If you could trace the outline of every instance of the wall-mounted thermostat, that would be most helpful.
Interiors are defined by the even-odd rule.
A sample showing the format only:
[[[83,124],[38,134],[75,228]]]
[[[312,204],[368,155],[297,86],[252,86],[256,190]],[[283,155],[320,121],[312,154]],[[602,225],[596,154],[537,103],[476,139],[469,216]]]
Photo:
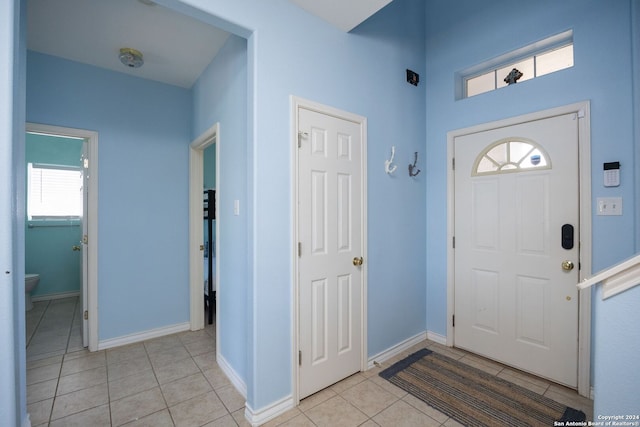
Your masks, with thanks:
[[[620,185],[620,162],[610,162],[603,164],[604,174],[604,187],[615,187]]]

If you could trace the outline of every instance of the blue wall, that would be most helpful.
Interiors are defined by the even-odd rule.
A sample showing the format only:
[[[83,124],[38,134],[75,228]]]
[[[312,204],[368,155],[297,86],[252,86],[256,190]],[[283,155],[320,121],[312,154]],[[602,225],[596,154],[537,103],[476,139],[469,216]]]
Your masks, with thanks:
[[[593,271],[598,271],[636,253],[637,225],[635,174],[639,170],[633,159],[639,142],[634,140],[634,113],[637,127],[637,101],[633,97],[634,72],[632,65],[632,21],[638,26],[638,13],[632,14],[632,0],[609,1],[595,0],[538,1],[518,4],[515,8],[505,7],[503,2],[463,0],[453,10],[446,0],[432,0],[427,5],[426,85],[427,119],[427,240],[427,328],[443,335],[446,331],[446,222],[447,132],[478,124],[586,100],[591,101],[592,207],[597,197],[623,197],[624,215],[617,217],[596,216],[593,207]],[[637,357],[615,347],[624,345],[625,338],[636,339],[640,315],[629,308],[640,304],[639,291],[633,290],[604,303],[594,295],[593,337],[592,344],[596,414],[636,413],[639,405],[629,405],[635,393],[626,380],[615,386],[615,378],[632,378],[631,383],[639,383]],[[503,89],[459,101],[455,100],[454,73],[568,29],[573,29],[575,66],[571,68]],[[622,163],[620,188],[603,188],[602,162],[617,161]],[[611,314],[619,309],[625,315],[619,316]],[[469,10],[462,16],[457,10]]]
[[[366,74],[368,78],[354,84],[354,92],[348,96],[364,102],[366,106],[358,106],[356,111],[368,117],[368,298],[368,355],[373,356],[425,330],[426,305],[425,300],[425,220],[427,175],[424,118],[425,112],[424,85],[424,2],[396,0],[351,32],[355,39],[348,52],[364,51],[361,62],[355,62],[356,73]],[[384,161],[390,158],[392,145],[396,147],[395,163],[399,166],[393,175],[385,174]],[[406,82],[406,69],[411,69],[420,75],[421,83],[416,87]],[[419,153],[417,167],[422,171],[416,177],[409,177],[408,165],[413,163],[415,151]]]
[[[78,221],[56,221],[57,226],[50,226],[51,222],[44,224],[37,220],[28,222],[25,231],[25,272],[40,274],[40,280],[38,286],[30,295],[35,296],[44,296],[54,294],[80,291],[80,274],[81,252],[72,251],[72,246],[78,245],[81,239],[82,230]],[[78,139],[27,133],[26,138],[26,162],[81,167],[80,159],[83,141]]]
[[[595,340],[593,366],[594,364],[594,419],[598,421],[598,415],[637,415],[640,405],[637,393],[637,385],[640,381],[640,363],[637,355],[640,350],[640,316],[637,309],[640,304],[640,285],[630,290],[604,301],[600,300],[601,291],[597,292],[597,309],[593,320]],[[635,150],[635,206],[631,203],[624,204],[624,209],[635,210],[635,232],[629,234],[635,235],[636,243],[636,252],[640,251],[640,186],[640,23],[640,3],[632,0],[630,17],[631,21],[631,40],[632,74],[634,133],[633,145]],[[625,234],[622,229],[615,232]]]
[[[292,177],[290,127],[290,96],[294,95],[368,117],[368,270],[368,332],[369,355],[375,354],[425,330],[425,214],[426,172],[411,180],[406,171],[415,150],[424,154],[425,89],[405,83],[405,69],[410,68],[424,76],[424,2],[417,0],[396,0],[371,20],[348,35],[286,1],[241,3],[225,0],[214,3],[204,0],[188,1],[202,10],[252,31],[248,41],[248,145],[247,157],[249,234],[246,305],[252,309],[247,312],[247,405],[255,412],[289,395],[292,391],[292,246]],[[396,145],[399,172],[391,178],[383,170],[392,145]],[[222,126],[222,149],[227,134]],[[224,192],[225,182],[217,184]],[[223,152],[221,162],[226,163]]]
[[[98,271],[99,341],[189,321],[188,222],[188,146],[191,135],[191,111],[190,94],[187,90],[29,51],[27,74],[27,121],[92,130],[99,132]]]
[[[427,295],[428,307],[427,328],[443,335],[446,331],[446,132],[464,127],[586,100],[591,100],[592,192],[593,197],[621,196],[625,201],[624,216],[615,217],[593,216],[593,268],[597,271],[633,254],[635,243],[633,233],[619,233],[634,228],[633,144],[629,1],[576,0],[559,2],[547,0],[523,4],[516,8],[505,8],[500,1],[483,1],[482,9],[462,19],[443,1],[430,2],[427,12],[427,109],[428,185],[427,230],[427,268],[428,272]],[[575,63],[574,67],[503,89],[459,101],[454,99],[454,73],[502,54],[561,32],[573,28]],[[602,162],[622,161],[620,188],[606,188],[602,187]],[[463,1],[460,8],[475,7],[476,2]],[[616,69],[616,79],[611,79],[611,69]]]
[[[219,123],[220,184],[217,189],[217,220],[221,233],[217,236],[220,282],[217,296],[219,311],[217,315],[219,352],[239,376],[246,381],[247,361],[248,302],[247,297],[248,283],[247,266],[249,217],[247,205],[248,160],[247,155],[247,43],[245,39],[231,35],[216,57],[199,78],[192,90],[194,107],[193,136],[197,137],[213,125]],[[216,146],[210,146],[205,151],[205,168],[215,167],[215,156],[212,164],[207,162],[207,151],[215,152]],[[233,215],[234,200],[239,200],[240,216]]]
[[[635,252],[633,171],[634,147],[630,20],[630,0],[545,0],[520,4],[518,8],[505,8],[502,2],[461,0],[453,11],[448,0],[397,0],[350,34],[344,34],[286,1],[159,0],[187,12],[238,31],[247,37],[247,77],[246,138],[244,165],[238,167],[246,188],[229,189],[228,199],[242,201],[238,227],[246,233],[246,275],[228,295],[229,304],[246,310],[226,332],[245,327],[244,343],[228,338],[224,355],[247,382],[249,407],[257,411],[291,394],[292,317],[290,108],[289,96],[293,94],[368,117],[369,289],[369,352],[370,356],[426,329],[443,335],[446,330],[446,133],[450,130],[588,99],[592,107],[593,196],[624,196],[625,215],[613,218],[593,217],[594,270],[600,269]],[[204,87],[191,92],[33,53],[28,56],[28,121],[97,130],[100,134],[99,276],[100,340],[188,321],[187,220],[188,142],[215,121],[228,121],[196,100],[196,92],[208,93]],[[570,28],[574,29],[575,67],[510,88],[454,102],[454,72]],[[636,357],[616,350],[616,356],[595,352],[596,411],[632,411],[625,397],[634,391],[627,381],[618,389],[611,379],[603,379],[609,369],[617,379],[637,371]],[[638,315],[628,307],[638,306],[638,292],[633,290],[603,303],[594,298],[596,339],[614,329],[612,313],[619,309],[630,326],[606,343],[618,346],[638,322]],[[18,81],[1,73],[0,114],[1,129],[23,129],[20,96],[6,95],[19,86],[24,70],[10,48],[0,44],[2,58],[13,58]],[[382,168],[391,146],[396,144],[398,169],[412,161],[413,151],[426,152],[418,166],[424,171],[414,180],[405,175],[387,176]],[[601,163],[612,160],[623,160],[622,185],[615,189],[601,188]],[[12,238],[2,242],[2,252],[23,253],[22,220],[11,220]],[[24,333],[24,322],[15,315],[9,322],[14,336],[1,329],[0,341],[8,348]],[[25,360],[20,345],[9,354],[0,352],[2,378],[13,371],[13,360]],[[23,159],[4,133],[0,158],[4,163]],[[417,89],[403,81],[405,67],[420,72],[421,84]],[[163,199],[164,205],[149,216],[148,199]],[[19,293],[13,292],[8,312],[24,303]],[[24,376],[13,381],[24,397]],[[15,182],[11,188],[20,200],[24,193]],[[18,32],[2,31],[1,36],[11,41]],[[8,167],[11,180],[25,172]],[[23,272],[19,259],[8,267]],[[228,54],[243,50],[230,42]],[[227,129],[235,125],[220,127],[223,146]],[[14,410],[2,403],[0,416]],[[221,158],[242,158],[236,153],[222,154]],[[136,102],[121,102],[135,92]],[[0,21],[15,11],[8,6]],[[215,16],[203,15],[186,3]],[[241,108],[231,101],[223,108]],[[152,198],[140,196],[150,190]]]
[[[637,355],[640,350],[640,333],[638,309],[640,302],[640,285],[632,289],[603,301],[601,299],[601,291],[597,291],[598,308],[594,317],[595,337],[596,335],[594,365],[594,420],[599,421],[598,416],[615,415],[639,415],[640,401],[637,391],[640,380],[640,363]]]

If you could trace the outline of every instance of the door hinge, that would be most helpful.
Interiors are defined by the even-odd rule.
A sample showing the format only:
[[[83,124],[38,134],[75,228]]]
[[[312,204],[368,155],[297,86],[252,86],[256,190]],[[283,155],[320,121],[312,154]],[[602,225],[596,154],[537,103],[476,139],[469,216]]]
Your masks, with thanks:
[[[298,242],[298,256],[301,257],[302,253],[302,249],[301,242]]]
[[[456,249],[455,248],[455,236],[453,236],[452,239],[452,248]]]
[[[302,139],[306,139],[309,135],[308,132],[298,131],[298,148],[302,147],[301,146]]]
[[[452,170],[456,171],[455,170],[455,158],[452,158]]]
[[[453,315],[452,318],[452,327],[455,327],[455,315]]]
[[[88,320],[88,310],[85,310],[83,315],[84,319],[84,320]]]
[[[302,353],[303,352],[299,351],[298,360],[299,358],[299,366],[303,365],[302,364]]]

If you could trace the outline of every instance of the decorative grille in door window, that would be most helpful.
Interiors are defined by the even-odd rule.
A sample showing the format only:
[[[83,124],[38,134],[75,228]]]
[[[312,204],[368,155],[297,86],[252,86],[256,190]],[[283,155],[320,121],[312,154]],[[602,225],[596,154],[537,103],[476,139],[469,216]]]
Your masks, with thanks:
[[[507,138],[495,142],[486,147],[478,156],[475,160],[472,175],[479,175],[520,172],[525,170],[540,169],[551,169],[551,162],[548,155],[541,146],[533,141],[523,138]]]

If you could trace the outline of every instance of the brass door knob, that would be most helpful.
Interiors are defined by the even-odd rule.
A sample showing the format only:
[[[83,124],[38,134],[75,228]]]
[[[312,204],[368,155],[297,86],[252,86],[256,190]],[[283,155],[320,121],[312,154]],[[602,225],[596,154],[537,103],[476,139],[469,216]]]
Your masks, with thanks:
[[[572,261],[566,260],[562,262],[562,269],[566,271],[570,271],[573,270],[574,266],[574,264]]]
[[[354,266],[361,266],[363,263],[363,258],[361,257],[354,257],[352,262]]]
[[[73,247],[72,245],[72,250],[75,251],[81,251],[81,246],[75,245]]]

